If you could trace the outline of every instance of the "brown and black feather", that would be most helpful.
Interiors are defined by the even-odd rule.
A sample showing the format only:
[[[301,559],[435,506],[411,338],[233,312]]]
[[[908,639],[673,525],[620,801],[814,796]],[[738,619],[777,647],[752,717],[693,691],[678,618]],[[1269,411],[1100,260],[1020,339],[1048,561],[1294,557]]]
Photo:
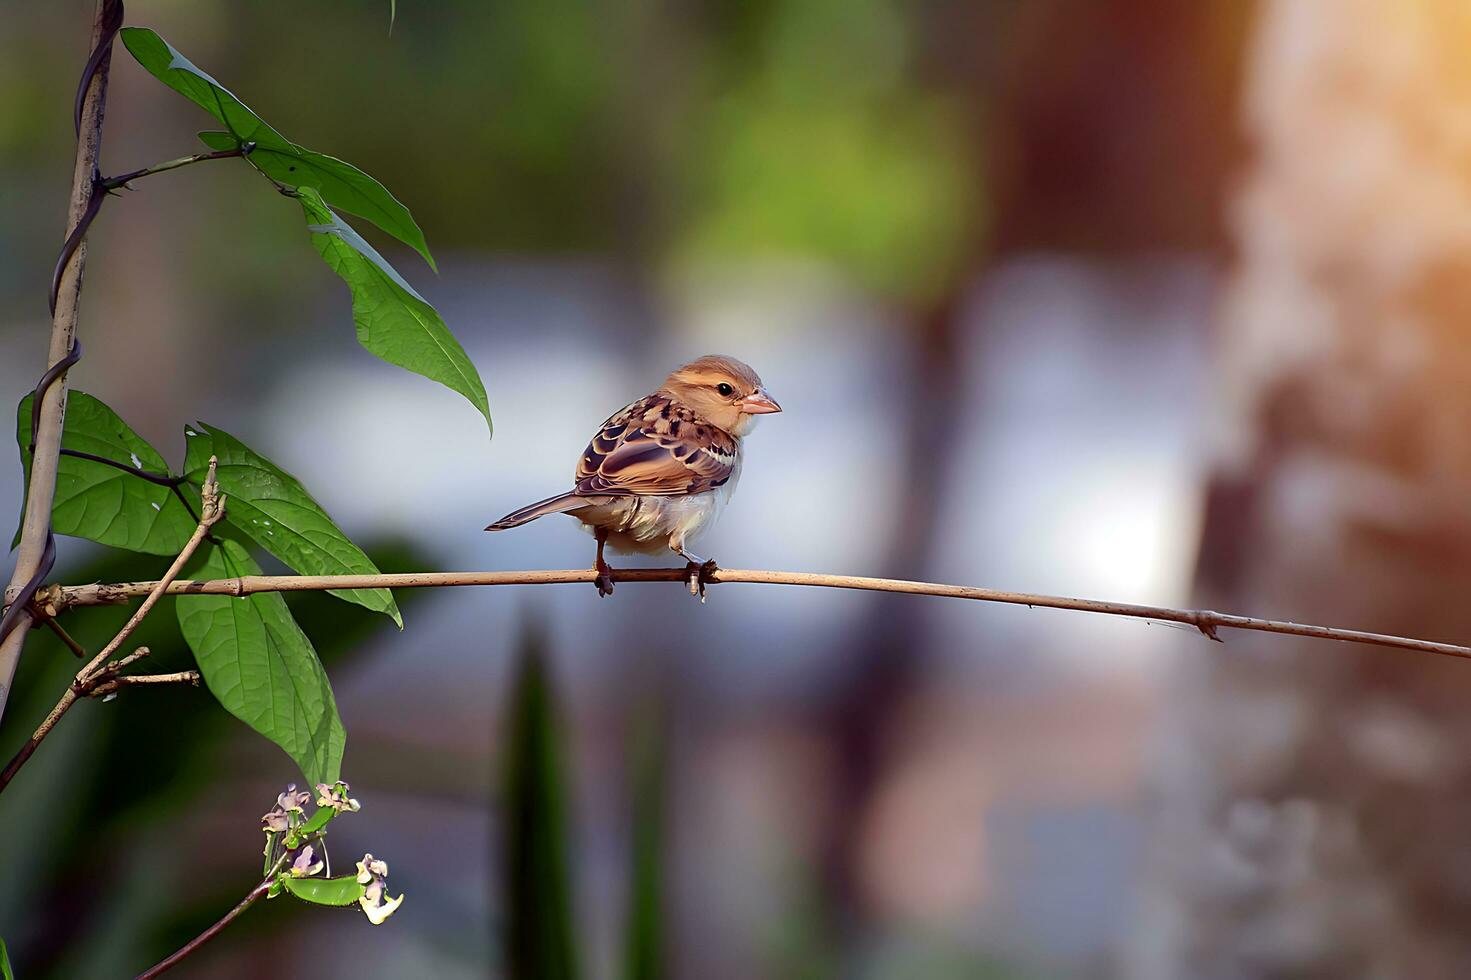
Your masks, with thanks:
[[[724,486],[736,472],[739,449],[738,440],[663,393],[656,393],[637,400],[607,419],[585,448],[574,474],[574,490],[522,507],[488,526],[487,530],[506,530],[545,516],[608,503],[614,498],[630,496],[675,496],[704,493]]]

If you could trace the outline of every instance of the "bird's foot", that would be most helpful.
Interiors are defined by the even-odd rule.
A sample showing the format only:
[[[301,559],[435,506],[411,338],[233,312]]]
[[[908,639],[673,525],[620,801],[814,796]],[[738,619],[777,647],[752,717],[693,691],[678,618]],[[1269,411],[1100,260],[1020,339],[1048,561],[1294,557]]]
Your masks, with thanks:
[[[605,563],[600,561],[595,567],[598,574],[594,579],[594,583],[600,597],[607,597],[612,595],[614,590],[614,583],[612,577],[612,568]]]
[[[691,595],[699,598],[702,604],[705,600],[707,585],[713,583],[713,575],[718,569],[717,563],[712,559],[701,562],[690,559],[686,567],[686,573]]]

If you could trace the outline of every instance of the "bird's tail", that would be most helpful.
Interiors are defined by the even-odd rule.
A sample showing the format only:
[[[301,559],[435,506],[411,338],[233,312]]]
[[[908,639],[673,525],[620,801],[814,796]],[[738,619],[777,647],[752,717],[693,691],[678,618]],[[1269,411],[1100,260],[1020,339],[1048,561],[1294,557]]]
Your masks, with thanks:
[[[486,531],[498,531],[513,528],[547,515],[574,510],[587,505],[589,501],[571,492],[567,492],[528,505],[512,512],[486,527]]]

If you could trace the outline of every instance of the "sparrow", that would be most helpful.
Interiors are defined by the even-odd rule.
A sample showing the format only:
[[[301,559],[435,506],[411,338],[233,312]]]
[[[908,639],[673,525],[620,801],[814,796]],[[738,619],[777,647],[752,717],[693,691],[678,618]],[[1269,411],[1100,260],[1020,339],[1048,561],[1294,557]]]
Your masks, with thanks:
[[[714,570],[714,563],[703,561],[686,549],[689,542],[713,525],[735,489],[742,467],[742,441],[762,415],[780,412],[782,407],[767,393],[758,375],[747,364],[726,355],[705,355],[673,371],[656,391],[625,406],[602,423],[577,462],[572,490],[521,507],[486,527],[487,532],[511,529],[550,514],[565,513],[577,519],[597,539],[595,584],[601,597],[613,592],[612,570],[604,560],[605,545],[624,553],[658,554],[668,548],[688,561],[692,591],[703,595],[704,574]]]

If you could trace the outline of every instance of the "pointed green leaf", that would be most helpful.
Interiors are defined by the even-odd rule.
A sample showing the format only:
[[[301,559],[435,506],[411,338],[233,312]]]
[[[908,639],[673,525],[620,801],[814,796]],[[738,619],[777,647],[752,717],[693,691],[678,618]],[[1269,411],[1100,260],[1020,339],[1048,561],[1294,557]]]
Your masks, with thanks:
[[[485,388],[472,362],[432,306],[419,295],[376,250],[329,208],[315,191],[305,187],[300,190],[300,199],[314,244],[326,263],[348,284],[352,294],[354,318],[360,343],[377,357],[439,382],[465,396],[491,422]]]
[[[358,882],[355,876],[350,875],[334,878],[294,878],[288,877],[281,879],[286,891],[299,898],[311,903],[330,906],[345,906],[355,904],[365,893],[366,885]]]
[[[236,149],[241,145],[241,141],[229,132],[221,131],[206,130],[197,133],[198,138],[212,151],[217,152]]]
[[[299,481],[222,430],[203,424],[186,428],[187,453],[184,472],[197,482],[202,482],[212,455],[218,458],[217,479],[227,497],[226,513],[229,523],[301,575],[379,574],[371,560],[340,530]],[[333,590],[331,594],[374,611],[389,614],[401,628],[403,623],[392,595],[387,589]]]
[[[4,940],[0,938],[0,980],[14,980],[14,976]]]
[[[423,234],[407,207],[397,200],[379,181],[346,161],[294,145],[290,151],[258,146],[250,153],[250,161],[272,179],[291,187],[314,187],[330,207],[362,217],[416,250],[437,273],[437,267]],[[239,146],[242,142],[228,132],[207,131],[199,133],[200,138],[212,151],[229,150]]]
[[[312,816],[299,829],[299,835],[305,837],[320,831],[337,816],[339,812],[336,808],[328,806],[319,806]]]
[[[294,145],[265,122],[219,82],[196,66],[151,29],[130,27],[121,30],[122,42],[138,63],[154,77],[192,101],[218,119],[239,142],[255,142],[257,147],[290,151]]]
[[[198,524],[172,490],[102,463],[64,455],[59,460],[52,519],[53,529],[58,533],[86,538],[106,545],[150,554],[177,555]],[[79,391],[69,392],[62,441],[63,449],[84,452],[153,473],[168,473],[168,466],[161,456],[102,401]],[[27,491],[31,472],[30,436],[32,395],[25,396],[17,410],[17,434]]]
[[[143,28],[125,28],[120,32],[126,48],[146,71],[214,116],[229,132],[200,134],[205,143],[215,150],[230,149],[252,141],[255,145],[250,160],[269,176],[286,185],[317,187],[323,198],[333,206],[365,218],[418,251],[433,268],[435,264],[422,233],[409,212],[381,183],[352,165],[293,143],[265,122],[212,76],[197,67],[154,31]]]
[[[277,592],[241,597],[217,595],[179,596],[176,605],[180,628],[195,657],[207,686],[225,709],[283,748],[298,764],[309,784],[338,780],[346,738],[327,676],[312,646]],[[196,579],[217,579],[259,574],[260,569],[240,542],[226,536],[218,545],[206,543],[204,557],[187,573]]]

